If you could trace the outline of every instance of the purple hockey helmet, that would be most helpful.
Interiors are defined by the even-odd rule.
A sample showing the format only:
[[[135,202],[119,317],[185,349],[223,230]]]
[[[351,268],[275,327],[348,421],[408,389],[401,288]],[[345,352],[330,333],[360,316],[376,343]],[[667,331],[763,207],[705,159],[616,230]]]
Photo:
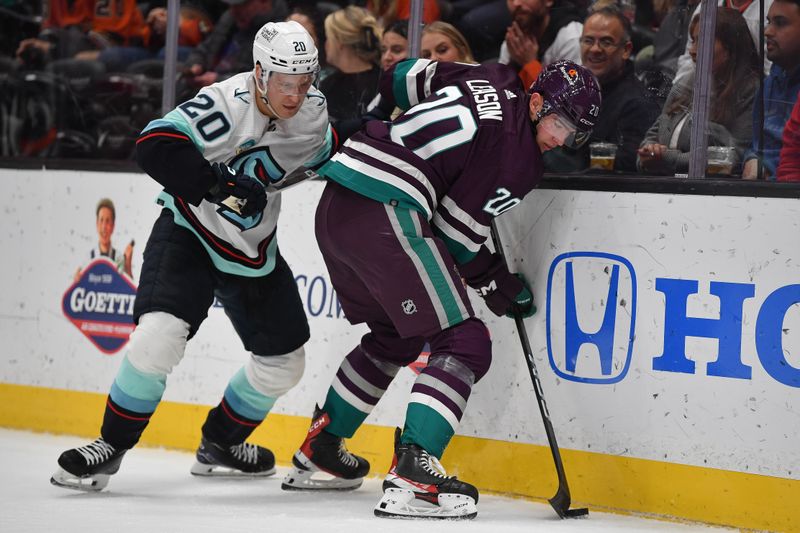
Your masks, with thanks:
[[[601,94],[599,84],[593,74],[586,68],[572,61],[566,60],[560,60],[547,65],[541,72],[529,89],[528,94],[535,92],[541,95],[544,101],[544,106],[538,115],[541,117],[554,112],[561,118],[566,119],[575,131],[566,138],[565,145],[575,148],[584,144],[589,137],[599,114],[601,102]]]

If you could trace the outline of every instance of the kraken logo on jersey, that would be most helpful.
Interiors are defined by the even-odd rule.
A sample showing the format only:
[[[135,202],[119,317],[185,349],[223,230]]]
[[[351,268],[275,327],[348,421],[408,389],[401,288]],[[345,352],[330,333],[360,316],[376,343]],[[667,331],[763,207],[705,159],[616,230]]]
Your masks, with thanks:
[[[277,164],[268,147],[261,146],[248,151],[241,151],[237,149],[237,154],[231,161],[228,166],[233,169],[240,170],[253,177],[265,185],[276,182],[284,177],[285,171]],[[224,204],[220,204],[216,212],[243,231],[258,225],[263,217],[263,213],[257,213],[249,217],[242,217],[238,212]],[[244,143],[241,148],[248,145],[252,146],[253,140]]]

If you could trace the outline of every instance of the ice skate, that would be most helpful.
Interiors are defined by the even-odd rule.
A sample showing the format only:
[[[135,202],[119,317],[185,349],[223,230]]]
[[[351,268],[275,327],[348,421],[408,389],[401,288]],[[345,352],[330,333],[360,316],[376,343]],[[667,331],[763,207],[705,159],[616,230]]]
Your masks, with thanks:
[[[192,475],[205,476],[251,477],[265,477],[276,473],[274,456],[271,451],[263,447],[244,442],[240,444],[227,447],[221,446],[202,438],[200,446],[196,453],[196,461],[191,470]]]
[[[283,480],[282,486],[283,490],[354,490],[362,484],[363,478],[370,470],[368,461],[347,451],[343,439],[322,430],[331,422],[328,415],[317,406],[312,423],[305,441],[292,458],[293,469]]]
[[[100,437],[88,445],[66,451],[61,454],[58,460],[59,468],[53,475],[50,480],[53,485],[66,488],[84,491],[99,491],[106,487],[110,476],[118,471],[123,457],[127,450],[117,450]]]
[[[473,486],[447,475],[437,459],[415,444],[400,444],[400,428],[395,433],[395,453],[392,466],[383,483],[384,495],[374,510],[374,514],[379,517],[437,519],[474,519],[477,515],[478,490]]]

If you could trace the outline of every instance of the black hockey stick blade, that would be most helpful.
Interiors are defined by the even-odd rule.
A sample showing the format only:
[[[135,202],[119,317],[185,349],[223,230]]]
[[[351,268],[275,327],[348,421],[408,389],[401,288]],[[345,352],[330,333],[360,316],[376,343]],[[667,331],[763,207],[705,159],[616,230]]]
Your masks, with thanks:
[[[561,484],[555,496],[548,501],[561,519],[571,518],[583,518],[588,516],[589,512],[588,508],[582,508],[570,509],[571,499],[567,488],[566,490]]]

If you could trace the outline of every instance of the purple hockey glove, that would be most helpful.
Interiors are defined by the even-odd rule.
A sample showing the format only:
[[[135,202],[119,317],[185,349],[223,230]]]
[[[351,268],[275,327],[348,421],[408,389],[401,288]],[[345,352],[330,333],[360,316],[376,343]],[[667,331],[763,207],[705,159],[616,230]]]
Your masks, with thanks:
[[[465,278],[467,284],[478,292],[484,300],[491,311],[498,316],[505,316],[513,317],[514,306],[516,305],[524,318],[533,315],[536,310],[531,292],[520,275],[515,275],[509,272],[501,256],[489,253],[484,247],[472,262],[460,266],[460,271]]]

